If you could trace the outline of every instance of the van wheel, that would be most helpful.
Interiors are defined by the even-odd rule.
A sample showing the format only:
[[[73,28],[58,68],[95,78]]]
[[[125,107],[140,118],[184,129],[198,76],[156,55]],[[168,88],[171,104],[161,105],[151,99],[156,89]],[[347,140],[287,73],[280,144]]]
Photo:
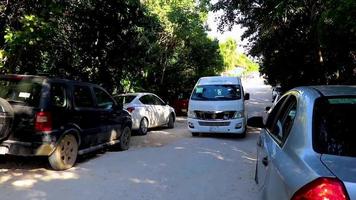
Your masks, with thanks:
[[[54,170],[65,170],[70,168],[75,164],[78,153],[78,143],[75,137],[71,134],[66,134],[60,141],[55,150],[49,157],[49,162],[51,166]]]
[[[170,114],[169,116],[168,123],[167,125],[169,126],[167,127],[171,129],[174,128],[174,118],[173,114]]]
[[[146,119],[145,117],[141,119],[138,131],[139,135],[146,135],[148,131],[148,122],[147,117]]]
[[[131,136],[131,130],[127,125],[123,130],[120,137],[120,141],[118,145],[119,150],[124,151],[129,149],[130,142]]]

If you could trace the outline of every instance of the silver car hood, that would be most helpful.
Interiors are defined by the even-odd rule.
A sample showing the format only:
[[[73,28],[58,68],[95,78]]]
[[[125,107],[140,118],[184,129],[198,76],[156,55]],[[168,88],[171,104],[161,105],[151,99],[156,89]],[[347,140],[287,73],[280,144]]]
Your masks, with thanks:
[[[356,200],[356,158],[354,157],[337,156],[333,155],[328,155],[324,154],[321,156],[321,160],[326,167],[337,177],[344,182],[346,188],[351,200]]]

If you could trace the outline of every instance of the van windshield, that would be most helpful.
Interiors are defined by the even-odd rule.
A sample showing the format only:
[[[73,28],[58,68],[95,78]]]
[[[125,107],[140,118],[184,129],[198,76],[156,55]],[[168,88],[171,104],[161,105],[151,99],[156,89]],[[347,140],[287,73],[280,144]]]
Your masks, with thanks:
[[[237,100],[241,99],[241,89],[240,85],[200,85],[195,87],[192,95],[191,100],[210,101],[233,100]]]

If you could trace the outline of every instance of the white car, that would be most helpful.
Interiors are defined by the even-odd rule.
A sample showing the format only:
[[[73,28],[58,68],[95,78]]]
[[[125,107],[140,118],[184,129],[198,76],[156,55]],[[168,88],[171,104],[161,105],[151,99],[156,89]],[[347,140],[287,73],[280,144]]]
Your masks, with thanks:
[[[173,128],[176,116],[174,109],[166,103],[160,98],[156,95],[151,93],[129,93],[127,94],[122,94],[115,97],[119,104],[123,105],[124,109],[131,113],[132,117],[132,130],[137,130],[140,135],[144,135],[147,134],[148,128],[158,127],[163,126],[168,126],[168,128]]]

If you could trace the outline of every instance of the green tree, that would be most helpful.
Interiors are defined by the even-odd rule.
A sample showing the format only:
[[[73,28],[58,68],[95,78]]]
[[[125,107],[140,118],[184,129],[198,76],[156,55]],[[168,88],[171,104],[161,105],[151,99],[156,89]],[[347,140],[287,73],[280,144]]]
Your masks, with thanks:
[[[197,79],[202,76],[213,75],[217,74],[223,70],[223,65],[219,50],[218,41],[209,39],[205,30],[204,24],[207,18],[207,9],[206,5],[203,1],[197,5],[194,0],[185,0],[181,1],[169,0],[148,0],[143,3],[147,6],[150,12],[157,16],[163,28],[159,34],[158,43],[161,49],[161,54],[158,65],[150,69],[148,76],[148,84],[152,84],[159,88],[151,88],[164,96],[170,96],[182,90],[192,89]]]
[[[98,83],[110,91],[118,93],[129,91],[140,91],[147,90],[159,93],[165,96],[173,95],[177,91],[192,87],[197,78],[201,76],[218,74],[223,68],[222,59],[219,52],[218,42],[207,37],[204,24],[207,16],[207,0],[197,3],[193,0],[177,1],[147,1],[131,0],[127,1],[115,0],[111,1],[103,0],[71,0],[67,1],[53,0],[33,0],[21,1],[15,0],[13,1],[0,1],[0,34],[5,37],[0,37],[0,66],[3,73],[25,73],[34,74],[47,73],[52,75]]]
[[[225,68],[226,70],[230,70],[236,67],[237,67],[238,56],[237,53],[237,44],[235,40],[231,38],[229,38],[224,42],[219,44],[220,48],[220,51],[223,57],[224,61]]]
[[[156,31],[160,25],[156,18],[152,17],[138,0],[126,1],[83,0],[83,1],[31,0],[27,1],[1,1],[0,31],[5,37],[0,39],[1,59],[4,73],[28,73],[32,74],[47,73],[54,75],[96,82],[100,84],[109,90],[119,92],[124,90],[123,79],[140,79],[144,68],[151,65],[152,60],[147,58],[153,57],[156,40]]]
[[[279,0],[263,0],[259,1],[241,0],[237,1],[231,0],[219,0],[213,7],[214,11],[222,9],[226,12],[221,21],[221,29],[222,29],[237,22],[247,28],[244,38],[248,38],[251,45],[250,55],[261,58],[261,71],[266,75],[267,79],[272,85],[280,83],[287,89],[299,85],[344,83],[345,84],[356,84],[356,61],[355,56],[356,48],[356,26],[354,18],[356,15],[356,1],[352,0],[343,0],[339,1],[333,0],[302,1],[292,0],[285,1]]]
[[[249,73],[251,72],[258,71],[259,69],[259,65],[243,53],[237,51],[237,44],[235,40],[231,38],[229,38],[224,42],[220,43],[220,52],[223,58],[224,62],[225,70],[230,70],[235,68],[236,67],[242,67],[245,69],[245,73]]]

